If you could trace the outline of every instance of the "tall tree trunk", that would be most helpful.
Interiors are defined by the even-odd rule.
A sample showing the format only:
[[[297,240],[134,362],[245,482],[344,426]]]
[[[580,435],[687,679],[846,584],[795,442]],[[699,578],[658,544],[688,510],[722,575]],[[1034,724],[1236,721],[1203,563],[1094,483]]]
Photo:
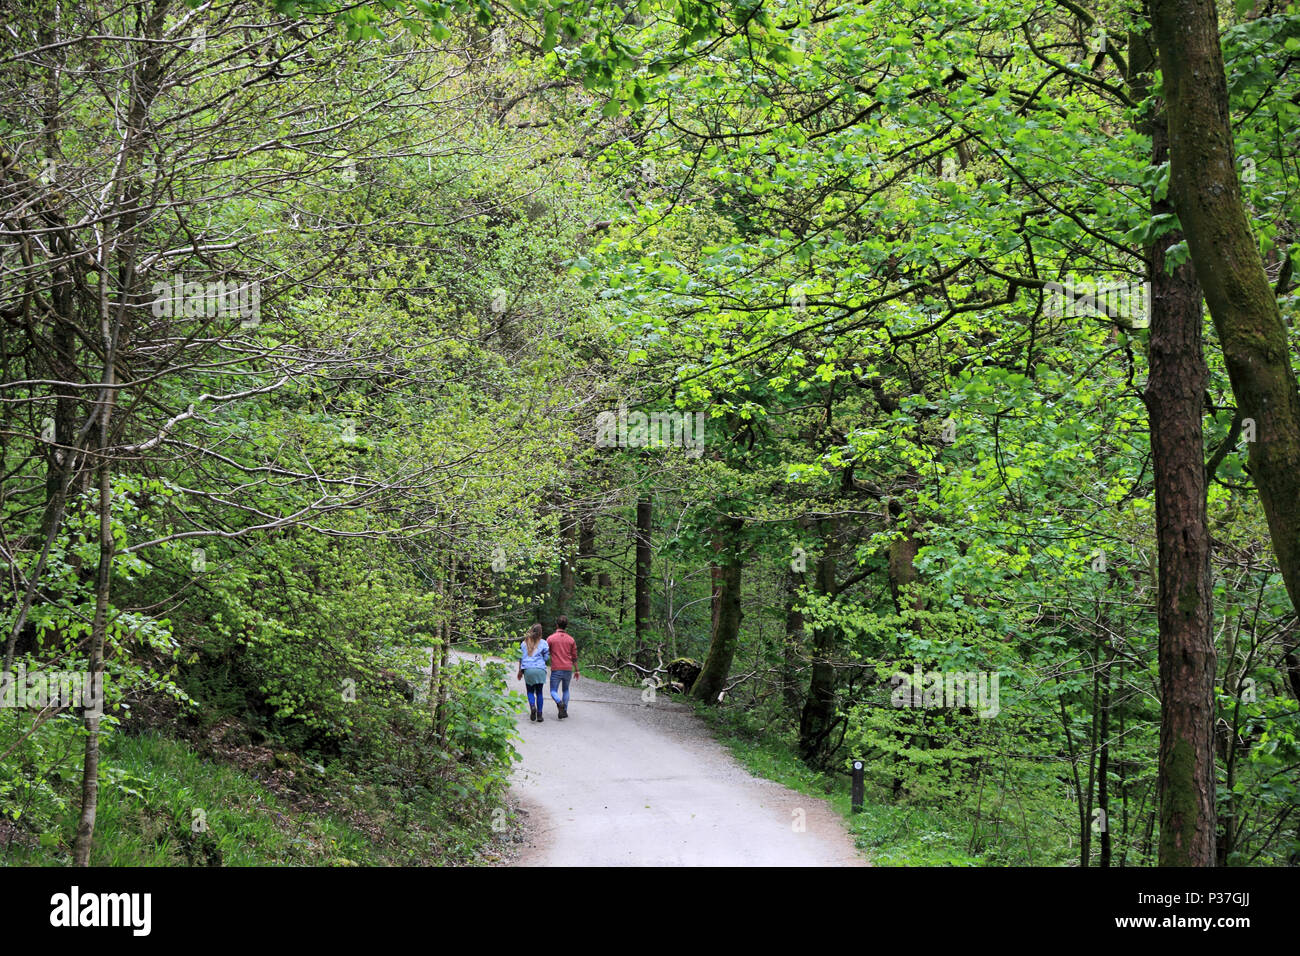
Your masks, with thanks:
[[[1211,630],[1212,598],[1201,403],[1209,376],[1202,349],[1201,258],[1167,273],[1165,251],[1182,237],[1176,233],[1163,236],[1149,248],[1151,319],[1148,383],[1143,397],[1149,413],[1155,487],[1159,580],[1158,594],[1159,658],[1162,715],[1158,775],[1160,798],[1159,864],[1173,866],[1213,866],[1215,858],[1215,760],[1213,734],[1216,657]],[[1169,155],[1177,176],[1185,179],[1188,169],[1187,153],[1200,147],[1186,141],[1189,92],[1190,75],[1171,76],[1169,63],[1186,55],[1162,49],[1169,126],[1157,116],[1151,126],[1153,162],[1159,165]],[[1197,189],[1184,182],[1176,193],[1180,217]],[[1154,201],[1152,215],[1173,212],[1167,201]],[[1195,85],[1213,87],[1214,78],[1202,76]],[[1218,60],[1218,84],[1223,85],[1222,62]],[[1217,59],[1217,26],[1211,37]],[[1231,141],[1225,161],[1231,174]],[[1173,67],[1178,71],[1190,65],[1182,61]],[[1160,33],[1162,47],[1171,37]]]
[[[431,648],[430,675],[428,690],[428,703],[431,720],[431,733],[436,739],[437,733],[438,711],[441,694],[442,668],[442,654],[447,642],[447,623],[449,586],[445,567],[440,569],[437,586],[438,602],[438,613],[442,616],[437,626],[437,635]]]
[[[1167,107],[1171,175],[1170,190],[1220,342],[1240,415],[1256,423],[1255,441],[1249,443],[1250,472],[1260,495],[1273,546],[1293,606],[1300,612],[1300,392],[1291,362],[1285,326],[1249,224],[1238,182],[1223,59],[1219,43],[1217,9],[1213,0],[1151,0],[1152,21],[1158,45]]]
[[[119,337],[136,284],[136,228],[141,190],[140,160],[145,148],[146,119],[159,85],[161,49],[154,48],[144,59],[132,87],[126,127],[129,132],[122,148],[119,179],[113,184],[117,191],[116,208],[121,213],[112,245],[117,255],[117,303],[110,303],[107,274],[97,282],[99,327],[104,357],[98,401],[92,421],[98,426],[99,554],[88,668],[92,686],[104,687],[103,673],[112,567],[116,544],[112,531],[112,497],[111,472],[112,418],[117,398],[116,367]],[[100,730],[100,716],[84,715],[87,735],[83,762],[82,803],[73,852],[75,866],[89,866],[97,813]],[[160,36],[169,5],[165,0],[155,0],[145,27],[146,36],[155,40]]]
[[[439,685],[437,705],[434,716],[434,723],[436,736],[439,741],[445,743],[449,722],[449,697],[450,683],[448,671],[452,633],[451,625],[447,624],[444,638],[441,648],[441,658],[439,670]]]
[[[445,640],[443,626],[439,625],[438,634],[430,651],[431,656],[430,661],[431,668],[428,686],[428,702],[430,715],[432,720],[431,731],[436,737],[437,719],[437,709],[440,696],[441,676],[441,656]]]
[[[1094,640],[1093,655],[1093,681],[1091,705],[1091,724],[1087,750],[1088,758],[1088,774],[1086,790],[1080,796],[1084,819],[1090,823],[1081,830],[1080,851],[1081,855],[1080,866],[1085,868],[1091,865],[1092,836],[1093,827],[1100,824],[1094,814],[1095,806],[1094,802],[1097,772],[1097,760],[1100,749],[1101,733],[1100,729],[1101,701],[1101,665],[1103,641],[1102,633],[1106,626],[1103,607],[1099,598],[1096,606],[1099,628]]]
[[[116,322],[111,318],[105,283],[100,281],[101,334],[105,350],[105,360],[96,412],[98,429],[99,551],[88,668],[92,686],[103,687],[104,652],[107,630],[112,568],[116,546],[112,526],[112,493],[109,451],[111,443],[111,421],[116,399],[116,346],[123,310],[119,307]],[[90,708],[101,713],[84,715],[86,733],[82,785],[82,802],[74,846],[74,865],[89,866],[97,813],[100,730],[102,702],[101,706]],[[127,277],[133,271],[134,261],[130,256],[123,271]]]
[[[575,542],[577,527],[576,520],[570,513],[561,520],[561,543],[562,555],[560,565],[560,583],[557,604],[557,614],[566,615],[575,590],[576,582],[574,562]]]
[[[782,695],[785,708],[792,713],[802,708],[804,699],[799,684],[797,665],[804,636],[804,614],[799,610],[800,594],[805,574],[792,570],[787,574],[786,591],[787,596],[783,654]]]
[[[651,613],[650,596],[652,561],[651,541],[653,509],[652,501],[648,496],[637,500],[635,532],[635,594],[634,598],[635,660],[642,667],[649,668],[652,664],[650,656],[649,640],[650,618]]]
[[[735,517],[723,519],[716,530],[715,542],[720,561],[715,578],[715,611],[709,651],[701,671],[691,689],[691,696],[715,705],[729,676],[737,645],[743,613],[741,607],[741,588],[743,564],[739,534],[743,522]]]
[[[1099,867],[1110,868],[1112,859],[1112,845],[1108,777],[1110,770],[1110,761],[1111,679],[1110,670],[1111,658],[1107,655],[1101,676],[1102,682],[1100,725],[1100,740],[1098,770],[1098,788],[1097,805],[1101,812],[1100,848]]]
[[[914,562],[919,550],[919,543],[909,524],[903,535],[890,540],[887,555],[887,573],[891,596],[896,612],[900,614],[904,611],[904,602],[908,587],[918,579]],[[892,784],[891,789],[894,799],[899,799],[905,792],[906,761],[902,757],[903,747],[916,745],[918,739],[913,736],[908,743],[908,734],[891,732],[897,744],[892,760]],[[901,513],[901,507],[894,501],[887,499],[883,501],[883,524],[889,528]],[[924,721],[925,712],[909,713],[904,719],[910,724]],[[912,602],[913,608],[918,610],[923,606],[919,594]]]
[[[918,578],[914,563],[920,544],[910,520],[901,535],[892,539],[888,546],[887,567],[891,597],[898,613],[902,614],[907,590]],[[896,501],[886,500],[884,504],[885,523],[887,527],[901,515],[901,507]],[[924,604],[918,594],[912,601],[912,608],[919,611]],[[909,473],[909,480],[915,480],[915,473]]]
[[[441,656],[438,668],[438,679],[437,696],[434,702],[434,732],[438,741],[445,742],[449,718],[448,700],[450,683],[448,677],[448,668],[450,657],[450,648],[458,619],[457,608],[458,596],[461,592],[458,586],[458,576],[459,563],[456,556],[452,556],[448,570],[446,594],[447,598],[440,649]]]
[[[833,626],[822,625],[813,631],[811,676],[807,695],[800,719],[799,742],[800,753],[804,760],[816,764],[824,754],[827,739],[834,725],[835,713],[835,669],[831,659],[835,644],[836,630]],[[833,518],[822,521],[823,550],[816,565],[816,589],[824,598],[833,599],[836,593],[837,548],[838,544],[838,521]]]
[[[593,576],[591,566],[595,548],[595,515],[587,513],[582,515],[579,524],[578,557],[581,583],[585,586],[591,585]]]
[[[97,678],[102,681],[111,572],[115,547],[111,517],[111,475],[107,458],[99,463],[99,561],[96,583],[96,601],[93,619],[88,669],[93,687]],[[87,736],[84,753],[81,808],[74,846],[74,863],[78,866],[89,866],[97,813],[100,728],[100,717],[87,714],[84,719]],[[104,402],[101,449],[107,445],[109,407],[111,408],[113,390],[107,389],[103,395]]]

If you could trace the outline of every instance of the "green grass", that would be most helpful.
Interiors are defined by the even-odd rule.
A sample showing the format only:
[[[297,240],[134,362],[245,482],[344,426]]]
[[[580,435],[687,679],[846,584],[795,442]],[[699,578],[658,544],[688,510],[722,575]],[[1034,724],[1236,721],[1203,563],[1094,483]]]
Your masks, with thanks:
[[[946,819],[942,813],[926,807],[889,803],[883,796],[867,789],[862,813],[852,814],[849,774],[832,774],[811,769],[800,760],[791,740],[775,739],[760,728],[751,726],[744,714],[700,706],[698,710],[719,741],[753,774],[781,784],[803,794],[821,798],[845,818],[847,828],[868,861],[881,866],[981,866],[993,862],[987,858],[960,852],[969,839],[969,822]]]
[[[114,736],[105,747],[92,865],[109,866],[302,865],[331,866],[475,862],[477,851],[491,838],[489,814],[473,813],[457,816],[452,805],[440,806],[432,799],[401,805],[347,776],[332,778],[322,773],[312,786],[344,811],[340,814],[314,812],[295,807],[234,766],[204,760],[185,744],[152,733],[139,736]],[[11,846],[0,862],[16,865],[65,865],[69,862],[79,800],[74,797],[58,826],[34,847]]]

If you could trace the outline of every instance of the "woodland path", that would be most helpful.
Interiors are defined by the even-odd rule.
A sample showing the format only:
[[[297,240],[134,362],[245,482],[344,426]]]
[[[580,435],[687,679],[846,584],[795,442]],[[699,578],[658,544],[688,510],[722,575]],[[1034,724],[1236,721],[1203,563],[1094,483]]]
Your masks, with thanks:
[[[530,723],[525,703],[516,718],[522,739],[511,783],[513,797],[526,813],[526,843],[516,865],[564,866],[676,865],[681,866],[815,866],[866,865],[837,813],[823,801],[751,775],[710,734],[688,706],[660,695],[653,703],[643,703],[640,689],[588,679],[585,675],[571,684],[570,718],[560,721],[553,700],[546,700],[544,723]],[[525,693],[512,668],[507,676],[508,689]],[[461,657],[482,661],[482,654]]]

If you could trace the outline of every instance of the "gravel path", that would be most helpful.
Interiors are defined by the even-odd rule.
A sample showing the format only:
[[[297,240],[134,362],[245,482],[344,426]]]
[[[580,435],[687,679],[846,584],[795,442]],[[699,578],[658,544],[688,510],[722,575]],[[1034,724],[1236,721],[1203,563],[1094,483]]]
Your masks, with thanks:
[[[791,866],[865,865],[837,814],[822,801],[749,774],[712,736],[687,706],[661,695],[652,703],[644,703],[639,689],[581,678],[571,685],[570,718],[560,721],[553,701],[546,700],[544,723],[530,723],[525,704],[518,718],[522,761],[515,766],[511,784],[513,797],[528,812],[526,845],[516,865],[562,866],[680,865],[736,866],[770,865]],[[510,671],[507,686],[523,695],[524,685]],[[480,661],[481,655],[462,655]]]

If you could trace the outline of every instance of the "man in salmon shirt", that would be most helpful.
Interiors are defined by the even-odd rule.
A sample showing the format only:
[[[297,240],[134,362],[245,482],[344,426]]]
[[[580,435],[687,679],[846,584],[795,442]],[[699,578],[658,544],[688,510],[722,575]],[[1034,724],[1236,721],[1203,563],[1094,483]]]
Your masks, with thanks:
[[[557,629],[547,640],[551,654],[550,693],[558,708],[559,719],[565,719],[568,715],[567,711],[570,695],[570,678],[577,679],[580,675],[576,669],[578,652],[574,638],[565,631],[568,621],[566,616],[560,616],[557,621]],[[563,698],[557,692],[562,685]]]

